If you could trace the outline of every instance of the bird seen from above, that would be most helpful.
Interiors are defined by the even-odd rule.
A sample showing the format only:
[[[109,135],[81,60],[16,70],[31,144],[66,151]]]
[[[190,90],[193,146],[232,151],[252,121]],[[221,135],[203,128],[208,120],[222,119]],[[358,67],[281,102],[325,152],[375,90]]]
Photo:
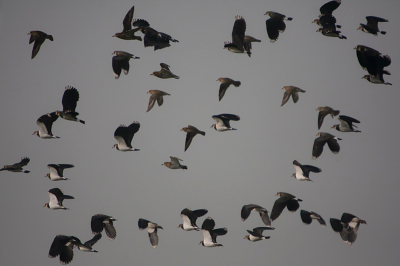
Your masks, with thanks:
[[[158,228],[163,229],[162,227],[155,223],[153,223],[145,219],[141,218],[138,221],[138,226],[140,230],[143,230],[147,228],[148,232],[148,237],[149,235],[150,242],[153,248],[156,248],[158,244],[159,240],[157,233],[157,230]]]
[[[144,35],[144,47],[154,47],[154,51],[165,48],[171,46],[169,42],[179,42],[178,40],[174,39],[169,35],[162,32],[158,32],[158,31],[150,27],[148,22],[145,20],[137,20],[133,22],[133,26],[139,26],[141,31]]]
[[[37,55],[39,51],[41,46],[46,39],[48,39],[51,41],[53,41],[53,39],[52,35],[49,35],[41,31],[31,31],[27,34],[32,36],[30,37],[29,41],[29,45],[30,44],[34,41],[34,45],[32,51],[31,59],[32,59]]]
[[[323,35],[329,37],[336,37],[340,39],[347,39],[347,37],[343,35],[339,34],[342,32],[340,31],[334,30],[330,28],[320,28],[315,32],[319,32]]]
[[[383,77],[383,74],[390,75],[389,71],[383,69],[391,64],[391,59],[389,55],[382,56],[380,52],[372,48],[362,45],[358,45],[353,49],[356,49],[357,58],[363,70],[367,70],[370,75],[374,76],[378,79]]]
[[[285,18],[287,17],[285,15],[272,11],[268,11],[263,15],[267,15],[271,17],[266,21],[266,27],[267,33],[271,43],[273,43],[278,40],[279,34],[279,33],[283,33],[285,31],[286,27],[284,20],[290,21],[293,19],[290,17]]]
[[[66,120],[78,122],[85,124],[85,121],[79,119],[76,117],[80,114],[79,113],[75,111],[79,97],[79,93],[76,88],[70,86],[66,86],[65,89],[62,99],[63,111],[56,111],[56,114],[60,117]]]
[[[360,224],[367,224],[365,220],[360,219],[354,215],[349,213],[343,213],[341,218],[340,220],[333,218],[330,219],[330,223],[333,230],[337,233],[339,233],[344,242],[349,244],[350,245],[351,245],[355,242]]]
[[[187,133],[186,135],[185,146],[185,150],[183,151],[186,151],[189,147],[191,143],[193,138],[196,134],[200,134],[204,136],[205,136],[206,133],[203,131],[198,130],[196,127],[189,125],[187,126],[189,127],[185,127],[180,130],[183,131]]]
[[[117,220],[111,216],[106,215],[102,214],[97,214],[92,216],[91,221],[91,230],[94,235],[101,234],[104,228],[104,230],[107,236],[110,240],[114,240],[116,237],[116,230],[113,225],[113,222]]]
[[[19,172],[28,173],[31,171],[27,170],[23,170],[23,167],[27,165],[30,161],[30,158],[28,157],[22,157],[20,162],[12,165],[6,165],[1,168],[0,171],[6,170],[12,172]]]
[[[333,119],[335,115],[336,116],[340,114],[340,111],[338,110],[334,110],[330,107],[328,106],[324,106],[326,107],[319,107],[315,110],[319,111],[318,116],[318,131],[321,127],[323,122],[326,115],[330,114]]]
[[[115,56],[112,57],[112,66],[115,79],[119,79],[122,69],[124,73],[126,76],[129,72],[130,67],[129,62],[130,59],[140,59],[140,57],[137,57],[132,54],[122,51],[115,51],[111,54]]]
[[[338,138],[328,133],[322,132],[320,132],[316,135],[319,137],[314,140],[312,155],[312,159],[314,160],[316,159],[322,154],[324,145],[327,143],[330,150],[335,154],[339,153],[340,149],[340,147],[338,143],[338,140],[343,140],[340,138]]]
[[[50,258],[54,258],[58,256],[59,256],[60,262],[62,265],[69,264],[72,260],[74,255],[73,252],[74,245],[81,242],[77,237],[71,236],[61,235],[57,235],[54,239],[51,245],[48,256]]]
[[[204,221],[202,225],[201,231],[202,231],[204,239],[203,241],[200,241],[199,245],[201,244],[202,246],[209,247],[223,246],[222,244],[218,244],[216,240],[217,236],[221,236],[226,234],[227,232],[227,228],[222,228],[214,229],[215,225],[215,221],[210,217],[207,217]]]
[[[101,240],[102,234],[96,234],[93,238],[89,240],[84,243],[83,244],[79,242],[80,243],[74,243],[74,244],[80,251],[87,252],[93,252],[97,253],[98,251],[92,248],[95,243],[97,243],[97,242],[100,238]]]
[[[162,79],[166,79],[171,78],[179,79],[179,76],[177,76],[171,72],[168,65],[164,63],[160,63],[161,69],[160,71],[155,71],[151,74],[149,75],[152,75]]]
[[[115,144],[114,144],[113,148],[115,148],[120,151],[139,151],[139,149],[134,149],[131,144],[133,138],[140,128],[140,123],[136,121],[134,121],[134,122],[127,127],[127,126],[122,124],[116,129],[114,133],[114,137],[117,141],[119,143]]]
[[[225,93],[230,85],[235,85],[233,86],[238,87],[242,84],[241,83],[240,81],[235,81],[229,78],[218,78],[217,81],[221,82],[220,88],[219,91],[219,102],[224,97]]]
[[[244,42],[246,27],[246,23],[243,17],[239,16],[236,16],[232,32],[232,42],[225,42],[224,45],[224,49],[226,49],[234,53],[244,53],[245,49],[244,46]]]
[[[164,165],[169,168],[172,169],[187,169],[187,166],[183,165],[181,165],[179,161],[183,161],[182,160],[176,157],[172,156],[170,156],[171,160],[170,162],[165,162],[161,165]]]
[[[259,213],[260,216],[262,220],[266,226],[271,227],[271,221],[268,215],[268,211],[264,208],[258,205],[254,204],[247,204],[249,205],[244,205],[241,210],[241,217],[242,221],[245,221],[250,215],[253,210]]]
[[[280,198],[276,200],[273,206],[270,217],[271,221],[273,221],[279,217],[283,210],[287,207],[288,211],[293,212],[295,212],[300,206],[298,202],[301,202],[302,200],[297,198],[293,195],[285,192],[279,192],[275,195],[280,197]]]
[[[389,22],[387,21],[389,20],[378,17],[372,16],[368,16],[366,17],[367,23],[367,25],[360,23],[360,25],[358,29],[356,30],[360,30],[366,33],[368,33],[372,34],[376,36],[380,33],[384,35],[386,34],[386,31],[380,31],[378,27],[378,22]]]
[[[196,224],[196,222],[197,218],[201,217],[208,213],[208,210],[204,209],[192,210],[188,208],[186,208],[181,211],[181,216],[183,220],[183,224],[179,224],[178,228],[182,228],[185,231],[191,231],[196,230],[194,231],[199,231],[200,229]]]
[[[259,241],[264,239],[268,239],[271,237],[269,236],[263,236],[262,234],[264,230],[274,230],[274,228],[268,227],[257,227],[252,229],[254,231],[246,230],[249,234],[250,235],[246,235],[244,239],[248,239],[249,241],[254,242]]]
[[[244,48],[246,51],[249,57],[251,57],[252,43],[253,42],[260,42],[262,41],[251,36],[245,35],[247,36],[244,36],[243,44]]]
[[[299,99],[299,95],[298,94],[299,92],[303,93],[307,92],[306,91],[294,86],[285,86],[281,89],[284,89],[285,91],[282,102],[281,106],[282,106],[287,103],[290,97],[291,95],[293,100],[294,104],[295,102],[296,104]]]
[[[340,124],[333,125],[332,128],[333,128],[341,132],[360,132],[361,134],[361,131],[353,129],[355,128],[353,127],[357,128],[357,126],[352,124],[355,123],[361,123],[358,120],[348,116],[342,115],[340,115],[338,119],[340,122]]]
[[[67,195],[66,196],[60,188],[53,188],[48,191],[49,199],[50,197],[50,202],[45,204],[43,207],[46,207],[52,210],[62,209],[64,210],[68,210],[68,208],[64,207],[62,204],[63,200],[66,199],[74,199],[74,197]]]
[[[340,25],[336,25],[336,19],[332,14],[332,12],[338,8],[342,1],[338,0],[334,0],[324,4],[322,7],[321,5],[319,19],[315,19],[313,22],[322,27],[327,29],[336,30],[336,28],[341,28],[341,26]]]
[[[157,90],[149,90],[147,93],[151,94],[148,105],[148,108],[146,112],[148,112],[152,109],[155,104],[156,100],[158,104],[158,106],[161,106],[163,103],[163,96],[167,95],[167,96],[171,95],[163,91]]]
[[[132,29],[132,25],[134,13],[134,5],[127,13],[123,21],[123,31],[118,33],[116,33],[111,37],[116,37],[120,39],[127,40],[135,40],[142,41],[142,38],[139,36],[135,36],[135,32],[136,32],[141,29],[139,28]]]
[[[36,123],[39,127],[39,131],[35,131],[32,135],[36,135],[41,138],[44,139],[50,139],[59,138],[58,136],[54,136],[51,131],[53,123],[57,120],[59,116],[55,113],[57,112],[53,112],[40,116],[36,122]]]
[[[231,130],[236,130],[236,129],[231,127],[230,124],[230,120],[235,121],[239,121],[240,119],[240,117],[236,115],[232,114],[222,114],[218,115],[214,115],[211,117],[215,120],[216,124],[214,124],[210,127],[213,128],[217,131],[221,132]]]
[[[69,180],[69,179],[64,177],[63,174],[63,170],[68,168],[72,168],[75,166],[71,164],[48,164],[47,166],[51,172],[46,175],[50,180],[54,181],[65,180]]]
[[[301,210],[300,213],[301,219],[303,222],[303,223],[308,225],[311,224],[312,220],[312,219],[316,219],[321,225],[325,227],[326,225],[326,223],[322,217],[318,214],[314,212],[310,212],[303,210]]]
[[[298,180],[302,181],[313,181],[311,180],[310,180],[309,175],[310,172],[318,173],[322,171],[321,169],[314,166],[308,165],[304,165],[300,164],[296,159],[295,161],[294,159],[293,164],[296,170],[296,173],[295,173],[291,176],[294,177]]]

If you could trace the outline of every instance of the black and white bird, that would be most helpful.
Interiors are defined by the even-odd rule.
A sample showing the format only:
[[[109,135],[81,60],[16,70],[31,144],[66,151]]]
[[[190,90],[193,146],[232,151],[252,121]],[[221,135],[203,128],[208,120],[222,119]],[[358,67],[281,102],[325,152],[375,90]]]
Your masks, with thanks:
[[[59,209],[68,210],[68,208],[64,207],[62,204],[63,200],[66,199],[73,199],[75,198],[69,195],[65,195],[61,189],[59,188],[53,188],[48,191],[49,199],[50,197],[50,202],[45,204],[43,207],[46,207],[50,209],[55,210]]]
[[[157,101],[159,107],[160,106],[163,104],[163,96],[169,95],[171,95],[163,91],[157,90],[149,90],[148,93],[151,94],[148,105],[148,108],[146,112],[149,112],[153,107],[154,106],[156,101]]]
[[[280,197],[280,198],[276,200],[272,209],[270,217],[271,221],[273,221],[279,217],[283,210],[284,210],[286,206],[289,212],[294,212],[300,207],[299,202],[303,201],[302,200],[297,198],[293,195],[288,193],[283,192],[279,192],[275,195]]]
[[[183,220],[183,224],[179,224],[178,228],[182,228],[185,231],[191,231],[196,230],[194,231],[199,231],[200,229],[196,224],[196,222],[197,218],[201,217],[208,213],[208,210],[204,209],[192,210],[188,208],[186,208],[181,211],[181,216]]]
[[[357,126],[352,124],[355,123],[361,123],[358,120],[348,116],[342,115],[340,115],[338,119],[340,122],[340,124],[333,125],[332,128],[333,128],[341,132],[362,132],[354,129],[354,127],[357,128]]]
[[[74,254],[73,256],[73,251],[74,245],[81,242],[77,237],[71,236],[61,235],[57,235],[54,239],[51,245],[48,256],[50,258],[54,258],[58,256],[59,256],[60,262],[62,265],[68,264],[72,261]]]
[[[218,78],[217,82],[218,81],[221,82],[220,88],[219,91],[219,102],[223,98],[227,90],[230,85],[235,85],[233,86],[238,87],[242,84],[241,83],[240,81],[235,81],[229,78]]]
[[[338,110],[332,110],[334,109],[328,106],[324,106],[326,107],[319,107],[315,110],[319,111],[318,116],[318,130],[321,127],[323,122],[326,115],[330,114],[332,118],[340,114],[340,111]]]
[[[337,9],[340,5],[341,4],[341,0],[333,0],[321,6],[320,11],[319,19],[316,19],[312,22],[327,29],[336,30],[336,28],[341,28],[341,26],[340,25],[336,25],[336,19],[332,14],[333,11]]]
[[[271,221],[268,215],[268,211],[264,208],[258,205],[254,204],[247,204],[249,205],[244,205],[241,210],[241,217],[242,221],[245,221],[250,215],[253,210],[258,212],[261,218],[265,225],[271,227]]]
[[[117,140],[118,144],[114,144],[113,148],[115,148],[120,151],[139,151],[139,149],[133,149],[131,143],[135,133],[137,133],[140,128],[140,123],[136,121],[135,121],[127,127],[126,125],[121,125],[115,130],[114,134],[114,138]]]
[[[113,225],[113,222],[117,220],[111,216],[106,215],[102,214],[97,214],[92,216],[91,221],[91,227],[92,233],[96,235],[101,233],[104,230],[107,236],[110,240],[114,240],[116,237],[116,230]]]
[[[157,233],[157,230],[158,228],[163,229],[162,227],[155,223],[149,221],[145,219],[140,218],[138,221],[138,226],[140,230],[143,230],[147,228],[148,232],[148,237],[149,235],[150,242],[153,248],[156,248],[158,244],[159,240]]]
[[[236,16],[232,32],[232,42],[225,42],[224,45],[224,49],[226,49],[234,53],[244,53],[245,50],[244,45],[244,40],[246,28],[246,23],[243,17],[239,16]]]
[[[32,59],[36,56],[39,51],[41,46],[44,42],[47,38],[48,39],[51,41],[53,41],[53,39],[52,35],[49,35],[41,31],[31,31],[27,34],[32,36],[30,37],[29,41],[29,45],[30,44],[34,41],[34,45],[32,51],[31,59]]]
[[[162,79],[166,79],[171,78],[179,79],[180,77],[172,73],[169,68],[170,66],[164,63],[160,63],[161,69],[159,71],[155,71],[151,74],[149,75],[152,75]]]
[[[54,136],[51,131],[53,123],[57,120],[59,116],[55,113],[57,112],[53,112],[40,116],[36,122],[36,123],[39,127],[39,131],[36,131],[32,134],[44,139],[60,138],[58,136]]]
[[[0,171],[6,170],[12,172],[19,172],[28,173],[31,171],[27,170],[23,170],[23,167],[27,165],[30,161],[31,160],[27,157],[22,157],[20,162],[12,165],[6,165],[1,168]]]
[[[129,60],[132,59],[140,59],[140,57],[135,56],[132,54],[122,51],[115,51],[111,54],[115,56],[112,57],[112,66],[115,79],[119,79],[122,69],[124,73],[126,76],[129,72],[130,65],[129,64]]]
[[[246,235],[244,239],[248,239],[249,241],[254,242],[259,241],[264,239],[268,239],[271,237],[269,236],[263,236],[262,234],[264,230],[274,230],[274,228],[268,227],[257,227],[252,229],[254,231],[246,230],[249,234],[250,235]]]
[[[231,127],[230,124],[230,120],[235,121],[239,121],[240,119],[240,117],[236,115],[232,114],[222,114],[218,115],[215,115],[211,117],[217,122],[210,127],[215,129],[215,130],[220,132],[225,131],[232,130],[236,130],[236,129]]]
[[[249,57],[251,57],[252,43],[253,42],[260,42],[262,41],[251,36],[245,35],[244,37],[243,44],[244,48],[246,51]]]
[[[360,79],[365,79],[371,83],[376,84],[393,85],[390,83],[385,81],[382,74],[384,74],[385,73],[381,73],[374,76],[372,75],[365,75]],[[387,70],[386,72],[388,73]]]
[[[292,177],[294,177],[298,180],[303,181],[312,181],[309,177],[309,173],[312,172],[318,173],[322,171],[321,169],[314,166],[308,165],[304,165],[300,164],[296,159],[295,161],[294,159],[293,164],[296,170],[296,173],[293,173]]]
[[[333,218],[330,219],[330,223],[333,230],[337,233],[339,233],[344,242],[349,244],[350,245],[351,245],[355,242],[360,224],[367,224],[365,220],[360,219],[354,215],[353,215],[349,213],[343,213],[341,218],[340,220]]]
[[[285,86],[281,89],[284,89],[285,91],[282,102],[281,106],[282,106],[287,103],[290,97],[291,95],[293,100],[294,104],[295,102],[296,104],[299,99],[299,95],[298,94],[299,92],[303,93],[307,92],[306,91],[294,86]]]
[[[327,143],[330,150],[335,154],[339,153],[340,149],[340,147],[338,143],[338,140],[343,140],[340,138],[338,138],[328,133],[322,132],[320,132],[316,135],[319,137],[315,139],[313,147],[312,155],[312,159],[316,159],[322,154],[324,145]]]
[[[284,20],[291,21],[292,19],[291,17],[287,17],[287,19],[285,15],[275,12],[271,11],[268,11],[263,15],[267,15],[271,17],[267,20],[266,21],[266,29],[271,43],[273,43],[278,39],[280,31],[282,33],[285,31],[286,27]]]
[[[76,117],[80,114],[79,113],[75,111],[79,97],[79,93],[76,88],[70,86],[66,86],[65,89],[62,100],[63,110],[64,111],[56,111],[56,114],[62,118],[66,120],[78,122],[85,124],[85,121],[79,119]]]
[[[386,31],[380,31],[378,27],[378,22],[389,22],[387,21],[389,20],[378,17],[372,16],[368,16],[366,17],[367,23],[367,25],[360,23],[360,25],[358,29],[356,30],[360,30],[366,33],[368,33],[372,34],[376,36],[380,33],[384,35],[386,34]]]
[[[89,240],[82,244],[83,243],[76,243],[75,245],[80,251],[87,252],[95,252],[97,253],[98,251],[92,248],[95,243],[97,243],[97,242],[100,238],[101,240],[102,234],[96,234],[93,238]]]
[[[54,181],[65,180],[69,180],[69,179],[64,177],[63,174],[63,170],[65,169],[72,168],[75,166],[71,164],[48,164],[47,166],[51,172],[46,175],[50,180]]]
[[[170,156],[171,161],[169,162],[165,162],[161,165],[163,165],[171,169],[187,169],[187,166],[183,165],[181,165],[179,161],[183,161],[182,160],[176,157],[172,156]]]
[[[300,213],[301,219],[303,222],[304,223],[308,225],[311,224],[312,220],[312,219],[316,219],[321,225],[325,227],[326,225],[326,223],[322,217],[318,214],[314,212],[310,212],[303,210],[301,210]]]
[[[185,143],[185,151],[187,150],[191,143],[194,136],[198,134],[205,136],[205,132],[203,131],[198,130],[196,127],[189,125],[187,126],[189,127],[185,127],[180,130],[183,131],[187,133]]]
[[[199,242],[202,246],[209,247],[223,246],[222,244],[218,244],[216,240],[217,236],[225,235],[227,232],[227,228],[222,228],[214,229],[215,225],[215,221],[210,217],[207,217],[204,221],[202,225],[201,231],[202,231],[204,238],[204,240]]]

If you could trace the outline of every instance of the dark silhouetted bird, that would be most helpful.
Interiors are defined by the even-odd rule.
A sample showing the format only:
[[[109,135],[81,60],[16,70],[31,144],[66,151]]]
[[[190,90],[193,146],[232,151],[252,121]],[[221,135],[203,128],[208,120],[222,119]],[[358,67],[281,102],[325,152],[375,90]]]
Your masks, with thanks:
[[[78,122],[85,124],[85,121],[79,119],[76,117],[80,114],[79,113],[75,111],[79,97],[79,93],[76,88],[70,86],[66,86],[65,89],[62,99],[63,111],[56,111],[56,114],[62,118],[66,120]]]
[[[157,90],[149,90],[148,93],[151,94],[149,101],[148,108],[146,112],[149,112],[153,107],[156,101],[160,107],[163,103],[163,96],[168,95],[168,96],[171,95],[163,91]]]
[[[112,66],[115,79],[119,79],[122,69],[124,73],[126,76],[129,72],[130,65],[129,64],[129,60],[132,59],[140,59],[140,57],[137,57],[132,54],[122,51],[115,51],[111,54],[114,55],[112,59]]]
[[[327,143],[330,150],[335,154],[339,153],[340,149],[340,147],[337,141],[338,140],[342,140],[328,133],[320,132],[316,135],[319,137],[315,139],[313,147],[312,155],[312,159],[316,159],[322,154],[324,145]]]
[[[286,25],[284,21],[285,20],[291,21],[293,19],[290,17],[286,18],[286,16],[277,12],[269,11],[264,14],[270,16],[270,19],[266,20],[266,29],[271,43],[273,43],[278,39],[279,35],[280,32],[284,32],[286,28]]]
[[[303,93],[307,92],[297,87],[293,86],[285,86],[281,89],[284,89],[285,91],[282,102],[281,106],[282,106],[287,103],[288,99],[289,101],[290,96],[292,96],[293,102],[296,103],[299,99],[298,93],[300,92]]]
[[[187,150],[191,143],[193,138],[196,134],[200,134],[204,136],[205,136],[205,132],[203,131],[198,130],[196,127],[189,125],[187,126],[189,127],[185,127],[180,130],[183,131],[187,133],[185,143],[185,151]]]
[[[27,157],[22,157],[20,162],[12,165],[6,165],[1,168],[0,171],[6,170],[12,172],[19,172],[28,173],[31,171],[25,170],[23,170],[23,167],[27,165],[30,161],[31,160]]]
[[[243,17],[239,16],[236,16],[235,19],[234,26],[232,32],[232,42],[225,42],[224,45],[224,49],[226,49],[234,53],[244,53],[245,49],[244,46],[244,42],[246,27],[246,23]]]
[[[32,59],[36,56],[39,51],[41,46],[46,39],[48,39],[51,41],[53,41],[53,39],[52,35],[48,35],[45,33],[41,31],[31,31],[27,34],[30,35],[31,35],[29,42],[30,45],[33,41],[34,43],[34,45],[32,51],[31,59]]]
[[[87,252],[97,252],[95,253],[99,252],[97,251],[92,248],[95,243],[97,243],[98,240],[101,239],[102,235],[101,232],[100,234],[96,234],[92,239],[85,242],[84,244],[80,243],[76,243],[75,245],[80,251]]]
[[[344,242],[349,244],[350,245],[354,243],[357,237],[357,234],[360,224],[367,224],[365,220],[362,220],[355,216],[349,213],[343,213],[341,219],[342,220],[340,220],[333,218],[330,219],[330,223],[333,230],[337,233],[339,233]]]
[[[157,230],[158,228],[163,229],[162,227],[157,224],[141,218],[138,221],[138,226],[140,230],[148,229],[148,234],[150,241],[151,244],[153,248],[156,248],[158,244],[159,240],[157,233]]]
[[[152,75],[162,79],[166,79],[171,78],[179,79],[179,76],[177,76],[171,72],[168,65],[164,63],[160,63],[161,69],[160,71],[155,71],[151,74],[149,75]]]
[[[272,209],[270,217],[271,221],[273,221],[279,217],[283,210],[287,207],[288,211],[293,212],[295,212],[299,207],[300,206],[298,202],[301,202],[302,200],[297,198],[293,195],[288,193],[283,192],[279,192],[275,195],[280,197],[280,198],[276,200]]]
[[[244,48],[246,51],[249,57],[251,57],[252,43],[253,42],[260,42],[262,41],[251,36],[246,35],[244,38],[243,43]]]
[[[324,106],[326,107],[319,107],[315,110],[319,111],[318,118],[318,130],[321,127],[323,122],[326,115],[330,114],[332,118],[340,114],[340,111],[338,110],[334,110],[330,107],[328,106]]]
[[[254,204],[247,204],[249,205],[244,205],[241,210],[241,219],[244,221],[248,218],[253,210],[258,212],[261,218],[265,225],[271,227],[271,221],[268,215],[268,211],[264,208],[258,205]]]
[[[310,212],[303,210],[301,210],[300,215],[303,222],[304,223],[308,225],[311,224],[312,220],[312,219],[316,219],[322,226],[326,226],[326,223],[322,217],[318,214],[314,212]]]
[[[242,84],[241,83],[240,81],[235,81],[229,78],[218,78],[217,82],[218,81],[222,82],[221,83],[219,91],[219,102],[224,96],[226,91],[230,85],[235,85],[233,86],[238,87]]]
[[[68,264],[72,261],[73,257],[73,249],[74,245],[81,242],[79,239],[73,236],[59,235],[57,235],[54,239],[51,245],[48,256],[50,258],[54,258],[58,256],[59,256],[60,262],[62,265]]]
[[[117,220],[111,216],[101,214],[97,214],[92,216],[91,221],[91,227],[92,233],[96,235],[99,234],[104,230],[107,236],[110,240],[114,240],[116,237],[116,230],[113,225],[113,222]]]

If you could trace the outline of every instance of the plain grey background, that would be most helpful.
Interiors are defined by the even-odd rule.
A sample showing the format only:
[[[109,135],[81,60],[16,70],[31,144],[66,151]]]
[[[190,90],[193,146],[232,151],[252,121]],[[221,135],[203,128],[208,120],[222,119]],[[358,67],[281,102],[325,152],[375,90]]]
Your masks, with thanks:
[[[318,26],[312,24],[325,0],[235,1],[149,1],[2,1],[0,12],[0,31],[1,95],[0,99],[1,147],[0,163],[4,165],[18,162],[22,156],[30,156],[29,174],[1,172],[0,207],[2,219],[0,253],[0,265],[59,265],[58,259],[48,259],[47,253],[56,234],[74,235],[84,241],[91,238],[90,220],[92,215],[100,213],[116,217],[117,238],[112,242],[105,236],[93,247],[100,253],[83,253],[75,248],[72,264],[79,265],[294,265],[396,265],[399,260],[399,173],[399,96],[398,54],[399,34],[398,1],[344,1],[334,14],[347,40],[325,37],[316,32]],[[290,192],[303,200],[299,208],[320,213],[329,225],[324,228],[315,222],[308,226],[302,224],[299,213],[284,212],[272,225],[277,229],[264,233],[271,236],[269,240],[253,243],[243,239],[249,229],[264,225],[256,212],[243,223],[240,218],[241,207],[252,202],[271,210],[278,191]],[[320,158],[311,161],[312,146],[317,132],[317,107],[327,105],[361,121],[359,128],[363,133],[342,133],[330,128],[339,121],[327,116],[321,129],[342,138],[340,154],[333,155],[326,146]],[[137,41],[124,41],[110,36],[122,30],[122,19],[134,4],[134,18],[146,19],[152,27],[180,41],[156,52]],[[36,120],[42,115],[62,108],[61,101],[64,89],[68,85],[76,87],[80,94],[77,110],[85,125],[60,119],[53,124],[53,132],[60,140],[44,140],[31,135],[37,129]],[[201,232],[186,232],[176,227],[182,222],[180,211],[187,207],[193,209],[206,208],[210,212],[196,222],[200,226],[206,216],[211,216],[219,227],[228,227],[228,234],[217,239],[225,247],[207,248],[197,245],[203,238]],[[393,74],[384,78],[394,86],[374,85],[360,78],[367,73],[360,68],[354,47],[359,44],[369,46],[391,56],[393,62],[387,69]],[[245,54],[235,54],[223,49],[224,41],[231,41],[231,33],[236,14],[243,16],[247,24],[246,34],[262,40],[254,45],[251,59]],[[356,243],[349,247],[330,227],[329,218],[340,218],[343,212],[349,212],[367,221],[368,225],[361,225]],[[142,126],[131,143],[141,151],[123,153],[111,148],[116,141],[112,134],[120,124],[128,124],[138,120]],[[293,17],[276,43],[270,43],[266,32],[264,12],[272,10]],[[115,80],[111,67],[112,53],[115,49],[132,53],[141,59],[130,61],[130,73]],[[47,190],[58,187],[76,199],[63,201],[68,211],[54,211],[41,207],[49,200]],[[219,133],[209,127],[214,123],[211,115],[230,113],[240,115],[241,121],[230,123],[237,131]],[[376,37],[356,30],[369,14],[385,18],[390,22],[378,24],[387,34]],[[155,250],[151,247],[146,231],[140,231],[136,223],[141,217],[162,225],[165,230],[159,230],[159,245]],[[300,182],[292,177],[294,159],[322,168],[321,174],[310,173],[311,182]],[[55,41],[46,40],[35,59],[30,59],[33,45],[28,44],[30,30],[40,30],[53,35]],[[72,180],[55,182],[45,178],[50,163],[72,163],[75,168],[65,170],[65,176]],[[292,100],[280,108],[285,85],[296,85],[306,91],[295,105]],[[172,95],[164,97],[163,107],[156,106],[146,114],[150,89],[160,89]],[[184,152],[185,133],[179,130],[189,124],[207,132],[205,136],[196,136],[188,150]],[[242,83],[239,88],[230,87],[222,100],[218,102],[219,77],[229,77]],[[180,79],[161,80],[149,74],[160,69],[160,62],[167,63]],[[181,158],[189,170],[172,170],[160,165],[172,155]]]

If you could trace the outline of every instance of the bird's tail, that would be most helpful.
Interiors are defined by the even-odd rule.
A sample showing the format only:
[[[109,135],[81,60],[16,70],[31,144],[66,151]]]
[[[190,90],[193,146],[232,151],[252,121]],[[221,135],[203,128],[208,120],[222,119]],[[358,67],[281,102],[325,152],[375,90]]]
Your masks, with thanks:
[[[181,165],[182,170],[183,169],[187,169],[186,170],[188,169],[187,166],[183,165]]]
[[[79,120],[80,123],[85,124],[85,121],[81,120]]]
[[[204,136],[205,136],[206,133],[203,131],[199,131],[200,134]]]
[[[287,20],[290,21],[294,19],[292,17],[288,17]]]
[[[241,84],[241,82],[239,81],[235,81],[232,83],[235,87],[239,87]]]
[[[385,35],[386,33],[386,31],[380,31],[381,34]]]

